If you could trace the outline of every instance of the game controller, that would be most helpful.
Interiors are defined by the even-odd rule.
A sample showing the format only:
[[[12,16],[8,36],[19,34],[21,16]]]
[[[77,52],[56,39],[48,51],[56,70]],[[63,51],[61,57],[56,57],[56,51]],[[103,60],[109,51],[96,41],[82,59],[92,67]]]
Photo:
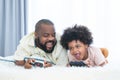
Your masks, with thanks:
[[[83,67],[88,66],[82,61],[72,61],[68,63],[70,64],[68,65],[72,66]]]
[[[36,58],[32,58],[26,57],[23,59],[26,61],[29,59],[34,59],[35,61],[36,62],[31,62],[30,64],[35,67],[43,67],[44,61],[44,60]]]
[[[38,58],[33,58],[25,57],[24,60],[27,61],[29,59],[34,59],[35,61],[36,62],[31,62],[30,64],[36,67],[36,66],[39,67],[43,67],[44,63],[45,60]],[[55,65],[53,62],[47,61],[45,61],[54,65]]]

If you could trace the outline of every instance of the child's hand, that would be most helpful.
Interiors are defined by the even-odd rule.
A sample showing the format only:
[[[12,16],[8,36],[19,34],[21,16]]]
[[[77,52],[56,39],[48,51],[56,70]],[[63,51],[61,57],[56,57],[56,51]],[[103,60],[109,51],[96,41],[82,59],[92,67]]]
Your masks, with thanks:
[[[69,67],[70,67],[70,66],[69,62],[66,66]]]
[[[82,62],[84,62],[89,68],[91,65],[91,61],[92,60],[88,59]]]

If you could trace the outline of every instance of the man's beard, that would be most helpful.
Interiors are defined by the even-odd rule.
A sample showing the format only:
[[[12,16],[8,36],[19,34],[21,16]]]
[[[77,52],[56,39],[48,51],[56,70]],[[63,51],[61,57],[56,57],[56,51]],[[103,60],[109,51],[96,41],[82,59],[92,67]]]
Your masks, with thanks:
[[[56,44],[56,41],[49,41],[44,44],[44,45],[40,43],[39,46],[40,44],[41,49],[42,49],[47,53],[52,53]],[[50,50],[47,50],[46,45],[48,42],[52,42],[53,46]]]
[[[55,39],[55,41],[49,41],[45,42],[45,44],[40,43],[40,41],[41,40],[37,39],[37,43],[36,46],[40,48],[47,53],[52,53],[57,42]],[[54,45],[53,46],[50,50],[47,50],[46,44],[48,43],[50,42]],[[38,43],[39,43],[39,44],[38,45]]]

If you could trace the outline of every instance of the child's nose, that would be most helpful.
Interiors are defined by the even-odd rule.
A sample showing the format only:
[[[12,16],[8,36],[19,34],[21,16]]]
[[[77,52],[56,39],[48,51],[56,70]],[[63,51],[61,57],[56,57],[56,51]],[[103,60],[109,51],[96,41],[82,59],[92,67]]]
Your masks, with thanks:
[[[74,54],[79,50],[76,48],[73,49]]]

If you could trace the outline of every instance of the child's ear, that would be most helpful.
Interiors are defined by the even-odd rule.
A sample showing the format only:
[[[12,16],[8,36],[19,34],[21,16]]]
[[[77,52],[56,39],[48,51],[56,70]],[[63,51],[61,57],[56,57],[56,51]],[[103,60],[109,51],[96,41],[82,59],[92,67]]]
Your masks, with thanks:
[[[87,43],[86,46],[87,49],[89,47]]]

